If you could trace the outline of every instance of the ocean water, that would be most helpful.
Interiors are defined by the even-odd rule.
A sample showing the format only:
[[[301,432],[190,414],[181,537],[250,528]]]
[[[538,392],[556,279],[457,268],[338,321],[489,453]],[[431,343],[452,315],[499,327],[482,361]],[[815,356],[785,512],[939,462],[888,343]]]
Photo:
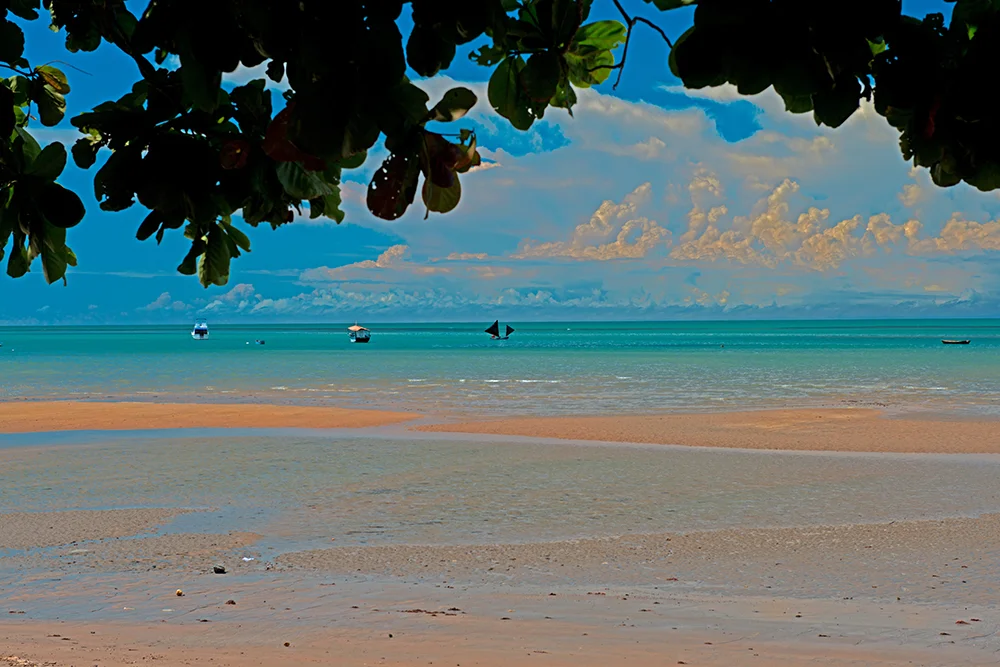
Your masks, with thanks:
[[[193,341],[189,325],[136,327],[0,327],[0,399],[55,398],[246,401],[257,400],[466,413],[511,414],[603,414],[786,406],[883,404],[910,408],[1000,415],[1000,320],[938,320],[609,323],[511,323],[518,331],[507,341],[491,341],[483,331],[486,323],[374,325],[370,345],[350,344],[345,325],[212,326],[209,340]],[[972,339],[969,346],[942,346],[942,338]]]

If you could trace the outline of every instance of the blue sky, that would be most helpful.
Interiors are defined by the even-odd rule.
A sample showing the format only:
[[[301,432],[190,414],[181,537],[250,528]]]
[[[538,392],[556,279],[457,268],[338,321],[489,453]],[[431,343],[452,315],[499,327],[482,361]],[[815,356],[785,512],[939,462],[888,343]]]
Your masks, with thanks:
[[[515,131],[487,107],[484,88],[489,71],[469,62],[463,50],[445,77],[418,82],[434,98],[453,85],[467,85],[480,93],[481,102],[461,124],[476,130],[490,166],[465,176],[463,202],[454,213],[425,220],[420,206],[391,224],[371,217],[363,204],[366,179],[377,165],[378,153],[343,186],[347,221],[339,226],[301,220],[276,231],[247,229],[254,251],[235,261],[228,287],[207,289],[174,271],[187,246],[179,233],[167,236],[162,245],[133,239],[144,212],[139,206],[116,215],[100,212],[92,195],[92,173],[68,168],[63,182],[82,193],[89,215],[69,236],[81,264],[69,274],[69,286],[45,285],[39,270],[18,281],[0,276],[0,323],[176,322],[204,315],[214,321],[476,320],[515,316],[521,319],[641,319],[753,317],[1000,316],[996,255],[1000,247],[1000,197],[963,186],[942,190],[901,160],[895,132],[868,107],[836,131],[816,127],[809,115],[789,116],[773,92],[742,100],[727,88],[685,92],[666,67],[667,48],[655,32],[637,29],[619,90],[609,84],[581,93],[575,117],[553,110],[527,133]],[[68,99],[70,116],[121,94],[135,78],[134,64],[108,48],[89,54],[66,54],[59,36],[40,22],[26,26],[29,58],[33,64],[59,59],[89,74],[66,67],[73,89]],[[688,10],[659,15],[641,0],[628,0],[627,9],[656,19],[671,36],[679,35],[692,21]],[[906,14],[947,11],[948,3],[903,2]],[[73,143],[74,130],[66,126],[37,132],[40,139]],[[596,0],[594,18],[615,18],[611,2]],[[240,82],[261,74],[242,70],[230,78]]]

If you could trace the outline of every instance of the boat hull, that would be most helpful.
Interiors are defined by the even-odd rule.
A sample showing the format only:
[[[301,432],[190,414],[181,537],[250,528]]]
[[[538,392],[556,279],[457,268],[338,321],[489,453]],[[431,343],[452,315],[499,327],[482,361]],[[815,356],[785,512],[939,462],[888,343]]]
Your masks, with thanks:
[[[966,345],[970,344],[971,340],[942,340],[942,343],[946,345]]]

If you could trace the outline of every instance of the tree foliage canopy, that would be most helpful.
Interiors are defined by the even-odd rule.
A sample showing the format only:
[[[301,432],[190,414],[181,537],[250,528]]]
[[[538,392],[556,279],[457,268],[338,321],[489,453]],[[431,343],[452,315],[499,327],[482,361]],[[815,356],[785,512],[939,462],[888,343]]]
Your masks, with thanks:
[[[753,95],[773,86],[791,113],[812,113],[817,123],[837,128],[868,98],[900,135],[900,151],[944,187],[964,181],[984,191],[1000,188],[1000,133],[988,83],[1000,58],[1000,1],[957,0],[950,25],[937,13],[921,19],[901,15],[901,0],[645,0],[648,16],[631,16],[617,0],[153,0],[137,15],[121,0],[0,0],[0,64],[12,73],[0,82],[0,255],[10,276],[21,277],[38,257],[47,281],[61,280],[77,258],[66,244],[67,230],[82,222],[86,210],[79,196],[57,182],[67,162],[67,148],[57,141],[41,148],[30,128],[62,123],[71,89],[67,74],[52,65],[26,61],[22,25],[47,13],[53,30],[64,31],[67,51],[94,51],[104,42],[126,54],[136,65],[137,81],[125,94],[69,119],[81,134],[70,152],[79,168],[93,169],[102,153],[108,154],[94,174],[94,193],[101,210],[120,211],[139,205],[146,211],[135,235],[140,241],[181,229],[192,246],[177,269],[207,285],[227,283],[231,259],[250,249],[248,237],[234,225],[234,215],[250,226],[289,224],[297,211],[342,221],[340,185],[344,171],[359,168],[380,139],[389,154],[370,180],[366,203],[373,214],[388,221],[401,217],[419,194],[428,213],[452,211],[461,198],[460,175],[480,163],[475,134],[466,128],[447,135],[427,130],[427,122],[458,122],[478,101],[472,90],[455,87],[433,103],[406,71],[430,78],[451,66],[459,46],[476,42],[470,58],[491,71],[487,102],[514,127],[524,131],[553,107],[572,113],[578,89],[600,84],[625,66],[633,27],[658,29],[671,47],[669,68],[689,89],[732,83],[742,95]],[[669,11],[695,3],[693,26],[673,41],[655,25],[656,10]],[[271,83],[288,80],[282,103],[275,106],[267,79],[223,87],[223,74],[264,64]],[[593,2],[612,2],[623,20],[589,20]],[[413,28],[405,39],[396,25],[404,10],[411,12]]]

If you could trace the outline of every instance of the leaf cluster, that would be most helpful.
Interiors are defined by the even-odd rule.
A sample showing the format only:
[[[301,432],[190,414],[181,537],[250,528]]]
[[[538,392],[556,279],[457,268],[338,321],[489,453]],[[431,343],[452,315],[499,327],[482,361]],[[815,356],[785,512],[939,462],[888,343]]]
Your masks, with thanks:
[[[1000,187],[1000,120],[993,112],[991,82],[1000,51],[1000,1],[957,0],[950,25],[937,13],[920,20],[902,15],[899,0],[646,0],[650,8],[669,11],[693,5],[693,25],[674,42],[647,17],[630,17],[619,0],[599,0],[617,8],[625,21],[591,20],[591,0],[149,0],[0,0],[0,65],[11,73],[0,81],[0,254],[11,276],[23,276],[37,257],[49,282],[61,279],[77,259],[66,243],[66,230],[81,222],[85,209],[79,197],[58,183],[68,152],[58,141],[42,148],[30,133],[35,123],[49,127],[63,123],[71,83],[54,63],[33,65],[25,59],[23,24],[47,14],[52,29],[64,33],[67,52],[116,48],[136,65],[136,79],[128,92],[69,119],[81,133],[71,152],[77,167],[93,170],[94,198],[105,211],[138,210],[136,238],[162,240],[167,233],[183,234],[191,246],[177,269],[208,286],[226,284],[232,259],[251,249],[249,239],[233,222],[277,228],[303,215],[343,221],[341,184],[379,148],[388,154],[369,181],[366,206],[375,216],[392,221],[402,216],[420,193],[427,213],[454,211],[462,195],[460,176],[481,163],[475,135],[468,127],[442,134],[438,124],[460,122],[479,100],[469,88],[454,88],[434,103],[408,72],[431,78],[451,66],[460,46],[475,43],[470,59],[492,70],[487,88],[488,103],[515,128],[526,131],[552,107],[572,113],[578,90],[599,84],[625,65],[632,29],[639,21],[659,31],[671,46],[669,68],[689,89],[732,83],[745,96],[773,87],[791,113],[812,113],[817,124],[840,127],[867,97],[900,135],[902,156],[929,169],[935,182],[946,187],[963,181],[986,191]],[[268,76],[234,87],[226,75],[261,66]],[[413,28],[405,39],[397,26],[408,10]]]

